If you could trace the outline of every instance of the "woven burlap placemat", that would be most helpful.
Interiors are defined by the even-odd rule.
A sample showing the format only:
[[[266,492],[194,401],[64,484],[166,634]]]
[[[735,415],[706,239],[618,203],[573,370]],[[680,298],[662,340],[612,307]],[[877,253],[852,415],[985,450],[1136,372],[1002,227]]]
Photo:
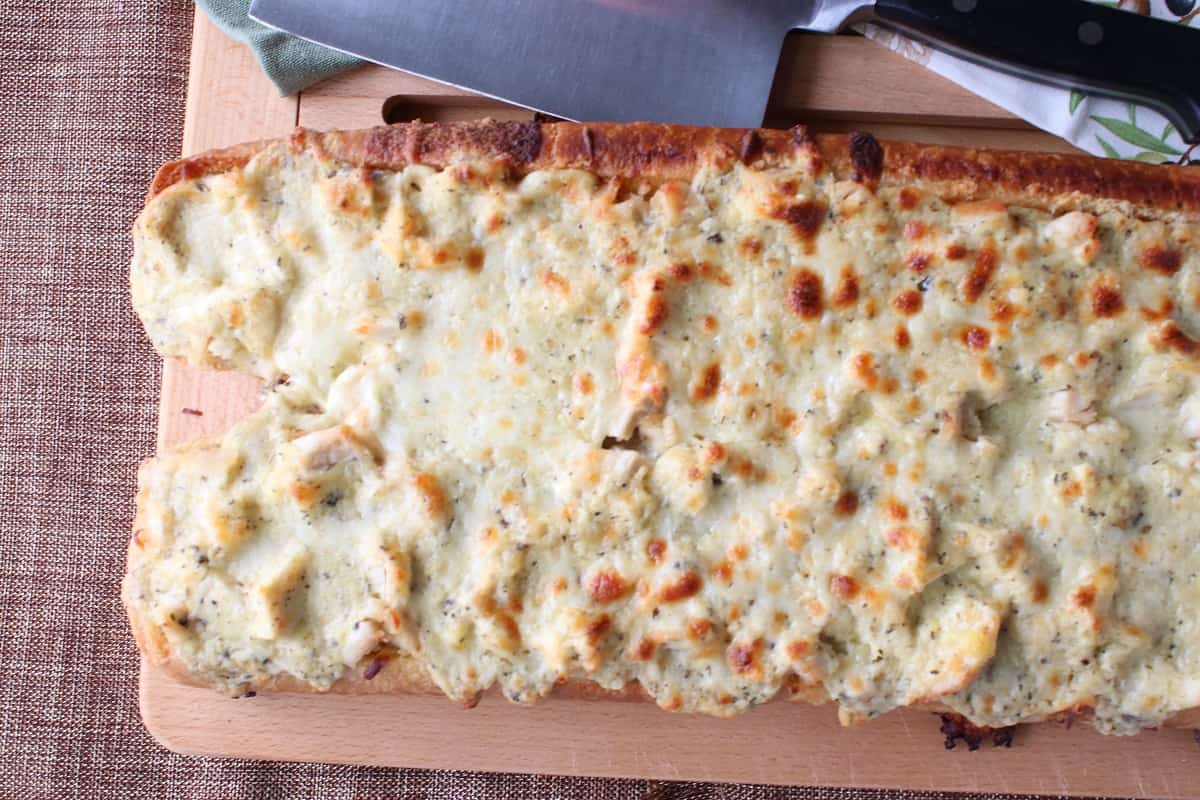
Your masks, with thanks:
[[[162,749],[143,730],[137,707],[137,658],[118,599],[137,462],[154,451],[159,365],[130,308],[127,289],[128,229],[156,165],[180,152],[192,9],[184,1],[6,0],[0,3],[0,282],[2,289],[0,500],[0,797],[245,798],[600,798],[662,800],[688,798],[933,798],[940,794],[712,785],[365,768],[184,757]]]

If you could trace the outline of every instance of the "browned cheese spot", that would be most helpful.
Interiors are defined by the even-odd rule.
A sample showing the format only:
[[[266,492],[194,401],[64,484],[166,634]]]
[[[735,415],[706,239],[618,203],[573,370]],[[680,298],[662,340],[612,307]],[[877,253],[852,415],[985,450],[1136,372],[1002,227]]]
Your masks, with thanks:
[[[723,270],[709,262],[705,261],[698,265],[699,273],[701,278],[707,281],[714,282],[724,287],[732,286],[733,280],[731,276]]]
[[[805,657],[811,651],[811,643],[803,640],[797,640],[788,644],[787,649],[787,653],[792,660],[799,660]]]
[[[690,392],[692,400],[698,402],[705,402],[715,397],[720,386],[721,376],[720,364],[715,362],[704,367],[694,381]]]
[[[1123,297],[1120,288],[1107,281],[1102,280],[1091,287],[1091,308],[1095,316],[1105,318],[1117,316],[1123,312],[1125,308]]]
[[[913,253],[907,260],[905,266],[909,271],[918,273],[923,272],[930,266],[931,258],[928,254],[922,253]]]
[[[611,618],[606,614],[598,617],[588,623],[585,628],[585,635],[589,643],[594,646],[602,638],[608,633],[611,628]]]
[[[762,478],[762,473],[752,460],[741,458],[735,460],[733,464],[733,471],[740,477],[747,480]]]
[[[974,265],[964,278],[960,287],[964,300],[968,303],[974,303],[983,294],[991,280],[996,267],[997,257],[994,247],[986,246],[978,251]]]
[[[610,258],[616,266],[631,267],[635,265],[638,259],[628,240],[622,236],[618,236],[615,240],[613,245],[610,249]]]
[[[1140,312],[1143,318],[1149,322],[1157,322],[1168,318],[1174,309],[1174,304],[1169,296],[1163,296],[1161,299],[1157,308],[1153,308],[1144,306],[1140,308]]]
[[[693,278],[694,271],[690,264],[683,262],[677,262],[669,267],[668,271],[671,278],[678,282],[685,283],[689,281]]]
[[[992,320],[1001,323],[1006,323],[1011,321],[1015,315],[1015,311],[1011,303],[1000,299],[995,299],[990,303],[989,315]]]
[[[904,503],[893,497],[886,500],[883,505],[883,512],[889,518],[896,521],[902,521],[907,519],[909,515],[909,511],[907,507]]]
[[[731,645],[728,651],[728,659],[735,672],[742,675],[753,675],[759,673],[761,669],[759,662],[763,644],[761,639],[757,639],[753,642],[748,644],[737,644]]]
[[[1160,273],[1166,276],[1172,276],[1179,270],[1181,263],[1181,257],[1179,252],[1175,250],[1158,246],[1151,246],[1139,253],[1139,261],[1143,267]]]
[[[448,502],[445,494],[437,480],[434,476],[428,473],[421,472],[414,475],[413,482],[415,487],[422,498],[427,512],[433,517],[442,517],[446,514],[448,507]]]
[[[856,303],[859,297],[860,290],[857,276],[851,266],[844,266],[840,274],[838,284],[831,300],[831,305],[838,309],[850,307]]]
[[[465,261],[469,269],[474,272],[478,272],[483,268],[485,257],[484,251],[480,248],[476,247],[470,247],[465,254]]]
[[[848,142],[851,162],[854,171],[852,177],[854,181],[871,185],[873,187],[877,184],[882,174],[884,163],[884,152],[882,147],[872,134],[860,131],[853,131],[848,136]]]
[[[598,570],[588,578],[586,588],[591,597],[598,603],[609,603],[619,599],[628,593],[629,587],[626,581],[616,572],[609,570]]]
[[[673,603],[696,595],[702,587],[702,578],[694,572],[689,571],[680,576],[677,580],[663,587],[659,594],[659,600],[664,603]]]
[[[540,276],[542,284],[548,288],[555,290],[563,294],[569,293],[570,285],[566,278],[555,272],[550,270],[544,270]]]
[[[647,661],[652,658],[657,647],[657,642],[650,638],[643,638],[635,647],[630,656],[631,660],[638,661]]]
[[[1200,342],[1184,333],[1174,321],[1168,321],[1161,326],[1153,341],[1157,348],[1174,350],[1183,355],[1192,357],[1200,355]]]
[[[900,549],[909,550],[915,549],[922,543],[922,536],[920,532],[908,526],[898,526],[888,530],[885,535],[885,540],[891,545]]]
[[[515,619],[508,613],[504,611],[500,611],[495,616],[497,622],[504,630],[508,637],[514,645],[520,642],[521,636],[519,626]]]
[[[661,539],[651,539],[647,546],[647,554],[650,560],[656,563],[660,563],[667,549],[667,543]]]
[[[725,460],[727,453],[723,445],[717,442],[711,442],[705,450],[704,456],[706,463],[713,464],[717,464]]]
[[[984,350],[988,348],[990,343],[990,333],[984,328],[977,326],[967,326],[960,332],[960,340],[968,347],[975,350]]]
[[[1022,563],[1027,553],[1028,547],[1025,537],[1019,533],[1015,533],[1003,543],[999,554],[998,563],[1004,570],[1010,570]]]
[[[979,364],[979,374],[986,380],[990,382],[994,382],[997,374],[995,364],[989,359],[983,358]]]
[[[822,289],[821,277],[809,269],[801,268],[794,274],[787,292],[787,300],[789,308],[798,316],[804,319],[814,319],[820,316],[823,310]]]
[[[859,504],[859,500],[857,495],[854,491],[848,490],[841,493],[835,502],[834,507],[835,513],[839,516],[848,516],[852,515],[857,511]]]
[[[638,329],[642,335],[651,335],[663,326],[669,316],[669,309],[663,294],[664,287],[661,279],[656,279],[652,285],[652,292],[646,303],[645,315]]]
[[[763,244],[761,240],[753,237],[747,237],[740,240],[737,245],[739,253],[742,257],[751,260],[758,257],[761,253],[763,248]]]
[[[587,395],[591,394],[594,388],[594,382],[589,372],[581,372],[574,375],[573,383],[575,390],[582,395]]]
[[[923,299],[919,290],[909,288],[901,291],[893,298],[892,305],[899,312],[907,316],[913,315],[917,313],[921,310],[923,303]]]
[[[778,207],[772,211],[771,216],[788,224],[799,239],[805,242],[812,242],[820,228],[826,213],[826,206],[822,201],[804,200]]]
[[[873,354],[869,353],[859,353],[852,358],[851,362],[854,375],[866,386],[873,389],[878,385],[879,379],[879,374],[875,366],[875,362]]]
[[[830,590],[832,594],[844,600],[851,599],[858,595],[860,588],[857,582],[853,577],[845,575],[835,575],[830,578]]]

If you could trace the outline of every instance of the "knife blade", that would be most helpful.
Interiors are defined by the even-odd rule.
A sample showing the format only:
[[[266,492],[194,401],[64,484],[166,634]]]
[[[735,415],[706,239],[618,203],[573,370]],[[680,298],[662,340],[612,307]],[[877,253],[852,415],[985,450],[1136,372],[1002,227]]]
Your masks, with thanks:
[[[861,0],[468,0],[252,0],[251,15],[256,21],[362,58],[567,119],[670,122],[733,127],[760,126],[785,35],[794,28],[831,33],[858,19],[874,19],[959,55],[1008,71],[1063,85],[1122,96],[1156,106],[1175,122],[1186,141],[1200,140],[1200,72],[1194,68],[1194,54],[1200,51],[1200,32],[1077,0],[882,0],[874,3]]]

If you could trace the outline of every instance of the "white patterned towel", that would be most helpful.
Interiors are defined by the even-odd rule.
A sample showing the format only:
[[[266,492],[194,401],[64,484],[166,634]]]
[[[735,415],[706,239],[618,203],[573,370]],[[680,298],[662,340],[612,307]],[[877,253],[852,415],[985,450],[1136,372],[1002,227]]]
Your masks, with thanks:
[[[1187,148],[1178,133],[1162,114],[1151,108],[1082,92],[1063,89],[997,72],[929,48],[904,36],[871,24],[858,26],[864,35],[917,62],[1047,131],[1059,136],[1094,154],[1158,163],[1178,160]],[[1195,0],[1150,0],[1136,3],[1121,2],[1121,8],[1190,26],[1200,27],[1200,4]],[[1100,2],[1104,5],[1117,6],[1117,2]]]

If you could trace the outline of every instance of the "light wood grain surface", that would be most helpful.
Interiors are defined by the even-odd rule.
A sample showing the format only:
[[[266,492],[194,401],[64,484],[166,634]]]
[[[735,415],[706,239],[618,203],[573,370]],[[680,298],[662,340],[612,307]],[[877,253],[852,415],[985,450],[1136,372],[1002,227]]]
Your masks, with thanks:
[[[552,700],[533,708],[516,707],[493,696],[469,712],[437,696],[266,696],[237,701],[179,683],[143,665],[140,703],[147,728],[165,745],[181,752],[291,760],[566,774],[972,791],[1179,798],[1200,796],[1200,748],[1187,730],[1148,732],[1133,738],[1103,738],[1084,726],[1041,725],[1022,728],[1012,749],[944,750],[933,715],[907,710],[854,729],[839,728],[832,705],[816,708],[776,703],[730,721],[662,712],[648,703]],[[810,121],[819,129],[866,128],[891,138],[1030,149],[1071,149],[1064,144],[873,44],[857,38],[796,36],[789,39],[768,119],[776,125]],[[186,154],[245,140],[284,135],[297,123],[319,128],[353,128],[381,123],[386,108],[393,118],[456,119],[484,116],[526,118],[528,112],[377,67],[364,67],[295,98],[279,98],[257,69],[252,55],[197,18],[184,145]],[[199,435],[219,433],[258,404],[257,383],[240,376],[194,370],[172,361],[164,368],[159,431],[159,448]]]
[[[431,696],[261,696],[247,700],[215,698],[206,690],[180,686],[151,671],[143,680],[143,713],[148,729],[172,749],[263,758],[478,770],[741,782],[1052,794],[1117,795],[1136,797],[1194,798],[1200,783],[1197,747],[1188,731],[1160,731],[1119,739],[1101,737],[1082,725],[1069,730],[1055,724],[1023,728],[1014,747],[945,750],[937,733],[938,720],[929,713],[902,711],[850,730],[839,727],[833,706],[807,707],[777,701],[731,721],[664,712],[649,703],[551,700],[532,707],[517,707],[494,695],[470,711]]]

